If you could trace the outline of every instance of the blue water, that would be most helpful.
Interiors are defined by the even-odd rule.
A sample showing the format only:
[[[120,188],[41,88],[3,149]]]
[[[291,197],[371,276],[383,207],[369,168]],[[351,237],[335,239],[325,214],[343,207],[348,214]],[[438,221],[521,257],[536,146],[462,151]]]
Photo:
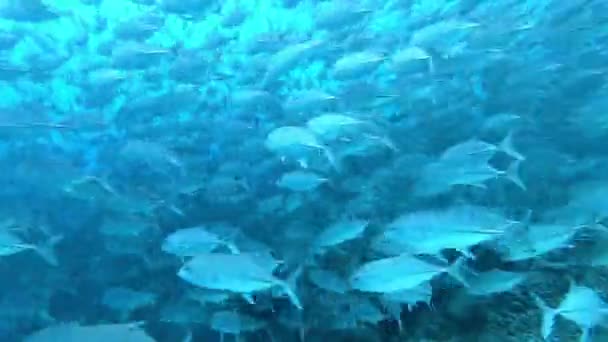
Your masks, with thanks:
[[[120,339],[137,330],[144,341],[217,341],[237,338],[243,341],[607,341],[606,330],[608,218],[608,82],[608,2],[597,0],[474,1],[356,0],[54,0],[7,0],[0,2],[0,280],[0,341],[73,341],[53,328],[67,324],[76,341]],[[99,327],[112,323],[115,335]]]

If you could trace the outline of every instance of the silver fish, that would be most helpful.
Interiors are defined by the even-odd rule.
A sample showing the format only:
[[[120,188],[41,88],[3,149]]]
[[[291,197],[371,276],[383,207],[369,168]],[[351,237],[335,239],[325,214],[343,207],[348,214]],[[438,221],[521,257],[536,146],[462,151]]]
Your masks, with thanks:
[[[302,307],[300,300],[290,287],[283,281],[277,278],[272,274],[272,270],[262,267],[250,256],[246,254],[235,255],[231,254],[208,253],[198,255],[183,265],[178,272],[178,276],[191,284],[204,288],[215,290],[221,290],[247,294],[258,291],[268,290],[275,286],[279,287],[286,293],[293,305],[301,309]]]
[[[429,263],[422,260],[409,254],[405,253],[395,257],[391,257],[368,262],[360,266],[350,277],[350,283],[352,288],[360,291],[368,292],[383,293],[399,291],[413,288],[421,284],[430,280],[436,276],[443,273],[447,273],[466,285],[466,281],[462,275],[464,268],[464,258],[458,259],[454,264],[442,266]]]

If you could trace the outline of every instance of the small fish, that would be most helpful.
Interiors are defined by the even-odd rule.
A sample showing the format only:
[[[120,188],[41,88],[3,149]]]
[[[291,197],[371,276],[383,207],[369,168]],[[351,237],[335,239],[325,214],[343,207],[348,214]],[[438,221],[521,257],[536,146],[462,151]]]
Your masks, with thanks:
[[[59,266],[59,264],[55,249],[57,244],[63,240],[63,235],[52,236],[42,244],[34,244],[26,243],[23,241],[16,235],[8,231],[0,230],[0,256],[7,256],[19,253],[28,250],[32,250],[38,254],[46,263],[52,266]]]
[[[240,89],[233,92],[230,96],[230,101],[231,105],[239,109],[253,109],[267,107],[272,105],[277,106],[277,101],[271,93],[264,90],[254,89]]]
[[[320,29],[335,30],[342,29],[355,24],[373,11],[369,9],[357,6],[355,4],[339,0],[332,0],[334,1],[321,2],[314,11],[314,19],[316,27]]]
[[[305,90],[293,93],[282,105],[283,109],[289,113],[307,113],[321,110],[333,102],[337,101],[337,97],[322,90],[315,89],[311,90]]]
[[[525,160],[525,157],[513,147],[513,132],[509,132],[505,138],[501,141],[499,145],[494,145],[480,140],[474,139],[463,142],[450,147],[443,152],[440,157],[440,160],[453,160],[471,158],[479,158],[485,160],[489,160],[496,152],[501,151],[515,159],[521,161]]]
[[[236,27],[242,24],[245,20],[249,14],[242,5],[237,4],[230,10],[225,13],[222,18],[222,24],[226,27]]]
[[[118,39],[143,41],[149,38],[155,33],[161,29],[164,23],[164,17],[156,15],[152,13],[146,13],[117,23],[113,30],[114,36]]]
[[[283,281],[277,278],[272,274],[272,270],[260,266],[252,257],[247,254],[237,254],[203,253],[196,256],[184,264],[178,272],[178,276],[184,280],[194,285],[207,289],[229,291],[244,294],[270,289],[275,286],[280,287],[287,295],[292,304],[302,310],[302,305],[298,297],[288,285]]]
[[[264,88],[297,66],[301,62],[312,56],[319,47],[323,45],[323,41],[319,40],[311,40],[304,42],[290,45],[279,51],[270,57],[267,64],[268,66],[266,73],[262,82],[262,86]]]
[[[91,176],[86,176],[82,178],[73,180],[63,189],[66,193],[77,198],[89,200],[94,200],[102,202],[106,202],[118,196],[118,193],[106,182],[102,179]]]
[[[599,295],[596,291],[588,287],[578,285],[571,281],[569,290],[565,297],[561,302],[557,308],[550,308],[538,295],[533,295],[534,300],[542,312],[542,318],[541,333],[543,338],[547,340],[553,332],[555,324],[555,320],[557,316],[561,316],[577,324],[582,331],[580,341],[590,341],[590,334],[592,329],[599,325],[605,325],[608,317],[608,305]]]
[[[430,163],[424,166],[420,173],[420,176],[414,185],[414,193],[421,196],[431,196],[450,191],[454,186],[463,185],[486,189],[484,182],[494,179],[506,179],[525,191],[527,188],[519,175],[519,169],[522,161],[517,160],[513,161],[506,170],[499,170],[488,164],[485,156],[480,159],[477,157],[471,157],[448,159]]]
[[[304,127],[294,126],[283,126],[273,130],[268,134],[264,143],[266,148],[282,157],[288,157],[299,161],[306,160],[311,150],[316,151],[322,151],[330,163],[334,168],[339,169],[336,159],[332,152],[326,146],[322,145],[318,138],[311,131]]]
[[[354,220],[346,219],[342,219],[335,222],[322,231],[316,238],[313,248],[313,253],[324,253],[327,249],[351,240],[356,239],[362,236],[369,224],[369,221],[356,219]]]
[[[469,286],[465,290],[469,293],[478,296],[488,296],[499,293],[507,292],[512,290],[526,280],[526,273],[520,273],[504,271],[499,269],[493,269],[489,271],[477,273],[471,276],[467,277],[467,282]]]
[[[466,39],[473,31],[481,26],[479,23],[463,21],[452,19],[445,20],[441,20],[423,27],[415,31],[411,36],[410,41],[410,45],[426,49],[431,49],[445,53]]]
[[[375,71],[378,66],[387,58],[383,55],[372,51],[365,51],[363,52],[357,52],[348,54],[342,57],[335,62],[330,72],[335,78],[340,80],[357,78],[367,76]]]
[[[7,231],[0,231],[0,256],[7,256],[11,255],[27,250],[36,248],[36,246],[29,244],[25,243],[17,236]]]
[[[25,337],[24,342],[76,341],[126,341],[149,342],[156,341],[146,333],[140,323],[99,324],[97,325],[80,325],[76,323],[66,323],[52,325],[35,332]]]
[[[121,287],[114,287],[106,289],[101,300],[101,304],[119,313],[120,320],[122,321],[126,320],[133,311],[155,304],[157,299],[157,295],[153,293],[133,290],[129,288]]]
[[[302,192],[306,192],[314,190],[323,184],[329,181],[328,179],[317,174],[313,172],[303,171],[294,171],[290,172],[284,173],[276,183],[279,187],[293,191]]]
[[[381,295],[381,300],[384,302],[396,303],[401,304],[405,304],[408,306],[408,310],[412,310],[413,306],[420,302],[426,303],[430,307],[432,308],[432,302],[431,304],[433,290],[430,282],[424,282],[416,287],[392,292],[386,292]]]
[[[404,214],[392,221],[385,229],[372,243],[372,249],[390,255],[396,255],[406,252],[418,254],[437,255],[444,249],[452,249],[457,250],[470,257],[469,248],[491,240],[498,239],[506,233],[512,222],[493,210],[479,206],[459,205],[443,210],[434,210],[420,211]]]
[[[577,231],[587,226],[575,226],[568,224],[539,222],[537,223],[519,226],[512,230],[497,241],[499,254],[504,261],[520,261],[542,256],[552,251],[572,247],[572,241]]]
[[[187,298],[199,303],[203,305],[214,304],[221,304],[225,302],[230,298],[232,294],[228,291],[212,290],[200,288],[193,288],[188,291],[186,296]]]
[[[237,254],[239,253],[238,248],[233,244],[208,231],[203,227],[192,227],[178,230],[166,237],[162,245],[162,251],[181,257],[193,257],[199,254],[213,251],[221,246],[227,247],[232,253]]]
[[[312,118],[307,121],[306,127],[322,140],[327,142],[336,140],[340,138],[359,131],[363,128],[366,122],[346,115],[335,113],[330,113],[324,114]]]
[[[464,266],[464,258],[459,259],[451,265],[447,266],[436,265],[422,260],[407,253],[398,256],[386,258],[368,262],[360,266],[350,277],[350,284],[353,289],[365,292],[382,293],[392,292],[410,289],[430,280],[436,276],[443,273],[447,273],[462,283],[466,285],[466,281],[463,276]]]
[[[486,118],[483,123],[481,129],[485,134],[493,133],[502,135],[502,134],[510,132],[516,127],[520,125],[524,119],[522,116],[512,113],[500,113],[492,115]]]
[[[392,56],[390,64],[391,69],[400,74],[413,74],[425,72],[433,73],[432,57],[424,50],[422,48],[413,46],[398,51]]]
[[[166,48],[132,41],[127,41],[116,46],[112,51],[111,57],[112,59],[112,65],[116,68],[129,70],[146,69],[160,62],[160,58],[171,55],[171,50]]]

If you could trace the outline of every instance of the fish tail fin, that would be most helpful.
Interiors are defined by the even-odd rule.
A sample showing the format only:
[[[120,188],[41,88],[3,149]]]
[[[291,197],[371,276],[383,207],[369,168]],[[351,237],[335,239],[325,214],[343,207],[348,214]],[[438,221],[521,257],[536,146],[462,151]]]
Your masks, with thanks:
[[[188,330],[183,340],[181,341],[184,342],[192,342],[193,334],[192,336],[192,331],[190,330]]]
[[[240,251],[237,246],[232,243],[227,243],[226,246],[231,253],[237,255],[235,254],[240,254]]]
[[[591,328],[584,328],[582,331],[579,341],[582,342],[592,342],[593,338],[593,329]]]
[[[184,217],[186,216],[184,212],[179,208],[176,206],[172,204],[169,204],[168,207],[169,210],[174,213],[178,215],[179,216]]]
[[[551,335],[553,328],[555,324],[556,310],[548,306],[540,297],[533,293],[533,298],[537,306],[541,309],[542,313],[541,333],[544,340],[546,340]]]
[[[399,152],[399,149],[391,139],[387,136],[378,136],[370,134],[365,134],[366,137],[377,142],[382,145],[386,147],[394,152]]]
[[[241,296],[248,304],[253,305],[256,303],[255,300],[251,294],[247,293],[242,293]]]
[[[306,340],[306,331],[304,327],[300,327],[298,330],[299,336],[299,341],[301,342],[305,342]]]
[[[465,265],[467,257],[459,257],[454,263],[447,267],[446,272],[455,279],[462,283],[466,287],[470,286],[467,279],[468,275],[472,275],[476,273]]]
[[[337,159],[333,152],[328,148],[324,147],[323,150],[323,152],[325,156],[335,170],[339,172],[341,169],[341,168]]]
[[[432,56],[428,58],[428,66],[429,74],[432,76],[434,76],[436,72],[435,67],[434,61]]]
[[[505,177],[520,188],[526,192],[527,188],[525,184],[522,180],[519,174],[520,170],[521,160],[514,160],[509,166],[505,172]]]
[[[297,282],[301,276],[303,271],[303,266],[301,265],[299,265],[291,274],[288,278],[287,281],[288,284],[290,284],[290,286],[295,286]]]
[[[63,240],[63,236],[58,235],[52,237],[47,241],[43,244],[35,247],[36,253],[46,261],[49,265],[54,266],[58,266],[59,264],[56,254],[55,249],[56,244]]]
[[[524,226],[527,227],[529,226],[532,220],[533,210],[529,208],[519,221],[515,221],[516,223]]]
[[[525,156],[524,156],[515,149],[513,145],[513,131],[510,131],[500,143],[498,146],[498,149],[511,157],[517,160],[521,161],[525,160]]]
[[[279,285],[283,291],[287,296],[292,304],[301,311],[303,307],[300,300],[293,290],[291,288],[288,283],[287,283],[283,281],[279,281],[278,280],[277,285]]]

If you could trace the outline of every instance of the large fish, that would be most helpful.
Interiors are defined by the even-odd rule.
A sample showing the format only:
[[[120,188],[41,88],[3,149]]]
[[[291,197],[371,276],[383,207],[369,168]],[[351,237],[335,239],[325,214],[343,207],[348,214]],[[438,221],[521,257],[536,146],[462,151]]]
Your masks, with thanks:
[[[178,273],[179,277],[192,284],[200,287],[215,290],[223,290],[237,293],[248,294],[259,291],[267,290],[277,286],[281,288],[289,298],[293,305],[301,309],[302,305],[299,299],[287,283],[277,278],[272,274],[272,270],[259,265],[252,256],[245,254],[236,255],[215,253],[204,253],[196,256],[181,267]]]
[[[391,257],[368,262],[360,266],[350,277],[350,283],[352,288],[363,292],[385,293],[399,291],[414,288],[440,274],[445,273],[449,274],[466,285],[466,281],[463,276],[464,268],[464,259],[460,258],[453,265],[438,265],[427,262],[409,254],[405,253],[395,257]]]
[[[588,287],[578,285],[571,281],[569,290],[565,297],[561,302],[557,308],[551,308],[538,296],[534,294],[534,298],[537,304],[542,311],[542,321],[541,332],[542,336],[545,340],[549,338],[554,330],[556,317],[561,316],[575,323],[582,331],[580,341],[586,342],[591,340],[591,330],[595,327],[600,326],[606,326],[608,323],[608,305],[600,296],[596,291]]]

